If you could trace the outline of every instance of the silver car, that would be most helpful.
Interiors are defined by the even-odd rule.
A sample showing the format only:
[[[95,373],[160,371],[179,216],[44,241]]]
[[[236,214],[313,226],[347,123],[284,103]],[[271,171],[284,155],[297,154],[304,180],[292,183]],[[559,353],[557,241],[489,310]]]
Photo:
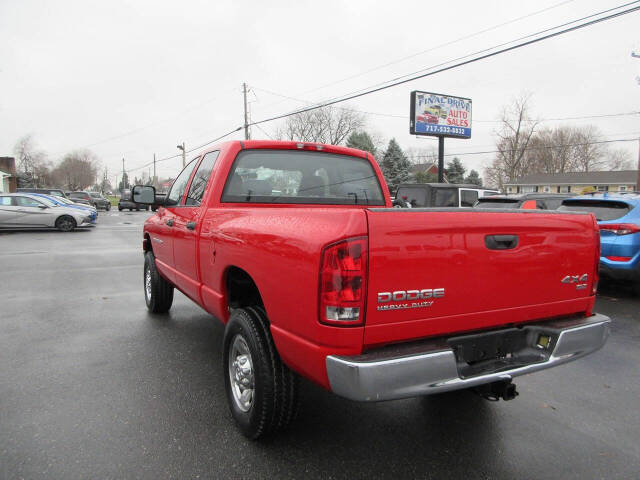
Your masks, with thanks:
[[[76,227],[91,226],[90,212],[58,205],[44,197],[22,193],[0,193],[0,229],[30,229],[53,228],[66,232],[74,230]]]

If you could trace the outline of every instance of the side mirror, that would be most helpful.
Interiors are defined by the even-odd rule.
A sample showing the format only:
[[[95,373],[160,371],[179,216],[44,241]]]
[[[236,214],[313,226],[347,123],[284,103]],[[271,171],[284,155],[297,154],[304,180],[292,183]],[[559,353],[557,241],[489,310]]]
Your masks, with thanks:
[[[521,207],[523,209],[531,209],[535,210],[537,209],[537,205],[536,200],[528,200],[524,202]]]
[[[155,202],[155,187],[151,186],[135,185],[132,190],[132,197],[134,202],[137,203],[149,205],[153,205]]]

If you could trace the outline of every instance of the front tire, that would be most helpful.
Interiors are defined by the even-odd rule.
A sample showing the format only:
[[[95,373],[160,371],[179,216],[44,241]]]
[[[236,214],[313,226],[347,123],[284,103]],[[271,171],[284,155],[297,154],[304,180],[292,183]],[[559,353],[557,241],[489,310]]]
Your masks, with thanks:
[[[157,270],[155,264],[155,257],[151,251],[146,251],[145,256],[143,282],[145,294],[145,300],[148,310],[152,313],[164,313],[168,312],[172,305],[174,293],[174,286],[161,276]]]
[[[226,394],[232,416],[243,434],[250,439],[255,439],[285,428],[295,417],[298,407],[298,377],[281,360],[273,342],[265,313],[260,307],[247,307],[234,310],[225,329],[223,345],[223,363]]]
[[[105,209],[106,211],[110,211],[111,207],[111,206],[112,205],[108,204]]]
[[[68,232],[72,231],[76,228],[77,224],[74,218],[68,215],[63,215],[57,219],[55,223],[55,227],[59,230],[64,232]]]

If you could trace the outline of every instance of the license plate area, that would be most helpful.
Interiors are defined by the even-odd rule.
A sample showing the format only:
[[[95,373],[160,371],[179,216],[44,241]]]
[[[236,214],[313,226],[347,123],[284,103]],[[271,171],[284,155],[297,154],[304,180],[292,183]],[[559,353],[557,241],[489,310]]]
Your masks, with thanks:
[[[544,332],[539,328],[525,328],[513,328],[449,338],[447,342],[455,354],[458,372],[461,378],[468,378],[512,369],[548,360],[558,337],[552,332]]]

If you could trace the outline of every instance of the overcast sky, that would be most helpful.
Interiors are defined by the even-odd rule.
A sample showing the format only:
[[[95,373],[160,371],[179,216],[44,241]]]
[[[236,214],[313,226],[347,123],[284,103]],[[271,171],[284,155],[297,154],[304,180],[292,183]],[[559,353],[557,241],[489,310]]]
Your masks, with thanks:
[[[54,163],[70,150],[87,147],[96,153],[113,182],[125,158],[127,171],[140,176],[140,166],[152,160],[154,151],[160,158],[178,153],[176,144],[185,140],[188,150],[243,124],[241,84],[246,81],[250,88],[251,119],[258,120],[306,105],[274,94],[315,102],[338,96],[625,3],[621,0],[459,1],[455,2],[277,1],[70,1],[0,0],[0,156],[12,155],[16,140],[29,133]],[[411,137],[408,122],[410,90],[420,90],[469,97],[473,100],[473,129],[471,140],[446,139],[446,154],[459,153],[466,167],[480,170],[492,160],[492,154],[467,155],[463,153],[494,149],[494,132],[501,108],[523,92],[532,93],[531,106],[536,117],[548,119],[640,112],[640,59],[630,57],[634,49],[640,54],[640,12],[635,13],[463,67],[350,101],[347,105],[367,113],[367,129],[387,141],[394,136],[403,148],[434,146],[436,139]],[[576,120],[548,121],[543,124],[597,125],[607,140],[637,138],[640,133],[640,114]],[[158,163],[158,175],[175,176],[182,166],[180,158]],[[279,127],[276,121],[251,130],[253,138],[267,138]],[[638,142],[616,143],[637,159]],[[510,23],[457,42],[453,41],[504,23]],[[242,138],[241,131],[228,138]]]

